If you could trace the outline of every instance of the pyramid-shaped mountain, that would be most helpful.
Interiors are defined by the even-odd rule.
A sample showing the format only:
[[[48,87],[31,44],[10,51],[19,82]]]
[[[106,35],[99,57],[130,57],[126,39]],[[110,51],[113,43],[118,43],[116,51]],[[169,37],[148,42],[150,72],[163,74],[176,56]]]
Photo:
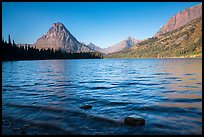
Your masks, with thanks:
[[[87,52],[94,51],[87,46],[79,42],[67,29],[61,22],[57,22],[59,23],[54,23],[47,33],[41,37],[34,43],[34,47],[38,48],[39,49],[50,49],[59,50],[59,49],[65,52]]]

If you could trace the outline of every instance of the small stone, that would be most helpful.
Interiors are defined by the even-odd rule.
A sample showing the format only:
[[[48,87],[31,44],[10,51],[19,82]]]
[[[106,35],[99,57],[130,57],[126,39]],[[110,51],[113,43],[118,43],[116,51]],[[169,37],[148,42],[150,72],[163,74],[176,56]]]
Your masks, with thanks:
[[[31,126],[27,124],[26,124],[22,127],[27,128]]]
[[[23,131],[22,129],[21,134],[26,134],[27,133],[24,129]]]
[[[5,125],[9,125],[9,123],[5,121],[4,122]]]
[[[142,117],[138,115],[130,115],[132,116],[127,116],[129,117],[125,118],[124,123],[132,126],[140,125],[144,125],[145,123],[145,119]]]
[[[90,104],[79,107],[82,109],[91,109],[92,107],[92,105],[88,105]]]
[[[15,132],[17,132],[17,129],[13,128],[11,129]]]

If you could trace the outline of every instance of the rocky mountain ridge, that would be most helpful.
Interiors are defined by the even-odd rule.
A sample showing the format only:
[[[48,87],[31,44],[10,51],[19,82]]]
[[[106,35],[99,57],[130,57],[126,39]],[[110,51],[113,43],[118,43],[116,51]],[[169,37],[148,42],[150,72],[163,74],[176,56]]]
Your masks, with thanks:
[[[168,20],[166,24],[153,36],[156,37],[162,34],[164,34],[168,32],[170,32],[180,27],[181,27],[195,19],[201,16],[202,14],[202,3],[199,4],[189,8],[185,8],[182,12],[179,12]]]
[[[149,38],[129,48],[129,49],[114,53],[108,55],[105,57],[112,58],[166,58],[177,57],[181,58],[192,57],[202,57],[202,16],[173,31],[160,35],[157,37]]]
[[[200,17],[202,14],[202,3],[197,5],[190,8],[186,8],[184,11],[178,13],[167,21],[167,22],[152,38],[148,38],[144,40],[139,40],[129,37],[125,40],[106,48],[101,48],[97,46],[92,43],[86,44],[82,42],[79,42],[67,29],[63,24],[59,22],[57,23],[52,24],[52,26],[47,33],[38,39],[33,46],[39,49],[52,49],[57,50],[61,49],[62,51],[69,52],[90,52],[95,51],[100,52],[105,54],[109,54],[116,53],[122,51],[126,51],[130,48],[135,47],[134,45],[142,45],[139,43],[149,42],[151,42],[150,43],[156,39],[162,38],[164,34],[165,35],[178,29],[184,26],[193,20]]]
[[[102,52],[106,54],[112,53],[127,49],[136,44],[140,42],[142,40],[135,39],[131,37],[129,37],[125,40],[121,41],[118,43],[106,48],[102,49]]]
[[[82,43],[84,42],[79,42],[67,29],[61,22],[57,22],[59,23],[54,23],[47,33],[38,39],[33,45],[33,47],[40,49],[48,49],[59,50],[59,49],[66,52],[87,52],[96,51],[107,54],[110,53],[116,52],[130,47],[135,44],[141,41],[130,37],[128,37],[128,39],[122,41],[114,45],[107,48],[101,48],[97,46],[92,43],[88,44]]]
[[[48,49],[59,50],[59,49],[66,52],[88,52],[93,51],[93,50],[78,41],[67,29],[61,22],[57,22],[59,23],[54,23],[47,33],[41,37],[35,42],[33,46],[39,49]]]

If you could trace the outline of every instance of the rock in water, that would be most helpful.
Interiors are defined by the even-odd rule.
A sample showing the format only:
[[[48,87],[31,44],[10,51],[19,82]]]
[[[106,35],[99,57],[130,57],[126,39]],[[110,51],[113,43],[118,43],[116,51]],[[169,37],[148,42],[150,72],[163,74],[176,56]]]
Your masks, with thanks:
[[[132,116],[127,116],[129,117],[125,118],[124,123],[132,126],[140,125],[144,125],[145,123],[145,119],[142,117],[138,115],[130,115]]]
[[[82,109],[91,109],[92,107],[93,106],[88,104],[83,106],[79,107]]]
[[[24,130],[23,130],[19,133],[24,134],[28,133]]]

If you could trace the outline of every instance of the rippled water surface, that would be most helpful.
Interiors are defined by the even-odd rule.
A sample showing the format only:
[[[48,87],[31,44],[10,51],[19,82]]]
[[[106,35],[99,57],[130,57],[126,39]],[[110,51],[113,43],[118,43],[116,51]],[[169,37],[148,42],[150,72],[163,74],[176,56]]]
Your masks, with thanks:
[[[26,134],[202,134],[202,59],[88,59],[90,60],[83,59],[81,60],[52,60],[30,61],[24,61],[2,62],[2,109],[3,121],[12,121],[14,126],[25,127]],[[132,114],[136,114],[144,117],[146,123],[142,126],[129,126],[123,123],[124,118]],[[3,123],[3,134],[17,134],[17,132],[10,132]],[[91,104],[94,108],[85,110],[79,108],[85,104]]]

